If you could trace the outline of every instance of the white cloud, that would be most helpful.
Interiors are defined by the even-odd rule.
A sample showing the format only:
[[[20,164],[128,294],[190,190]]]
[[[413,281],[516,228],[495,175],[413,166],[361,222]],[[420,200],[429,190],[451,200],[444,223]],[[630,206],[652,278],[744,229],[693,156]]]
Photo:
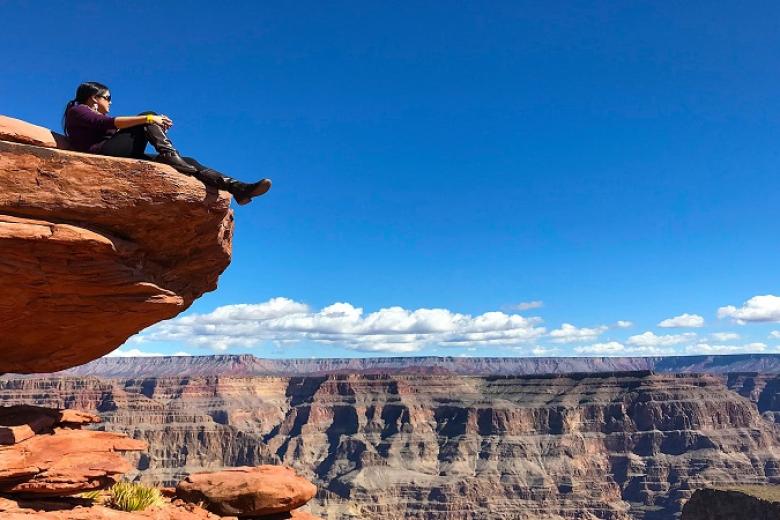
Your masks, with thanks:
[[[735,353],[758,352],[762,352],[768,348],[766,344],[758,342],[741,345],[715,345],[704,343],[700,343],[686,347],[686,354],[724,354]]]
[[[732,341],[740,339],[740,335],[736,333],[730,332],[720,332],[716,333],[711,333],[710,335],[714,340],[722,342]]]
[[[557,352],[560,349],[554,348],[548,348],[540,346],[536,346],[531,351],[534,356],[549,356]]]
[[[339,346],[359,351],[409,353],[430,345],[465,347],[490,345],[497,346],[510,346],[532,342],[546,333],[540,319],[494,311],[475,316],[457,313],[444,309],[424,309],[408,310],[401,307],[388,307],[365,315],[363,309],[344,302],[335,303],[315,312],[306,305],[286,298],[274,298],[263,303],[222,306],[208,314],[186,316],[158,324],[143,333],[147,341],[173,341],[222,352],[234,347],[251,347],[270,342],[281,345],[303,341],[308,341]]]
[[[618,320],[614,325],[618,328],[624,328],[622,329],[630,328],[634,325],[633,322],[625,320]]]
[[[780,339],[780,331],[776,331],[776,330],[770,332],[769,336],[774,339]]]
[[[610,354],[621,353],[625,350],[625,346],[621,343],[614,341],[609,342],[592,344],[593,345],[576,347],[574,352],[588,354]]]
[[[573,325],[567,323],[563,323],[560,328],[550,332],[549,335],[554,343],[568,343],[594,341],[609,328],[605,326],[600,326],[592,328],[578,328]]]
[[[535,301],[522,302],[511,306],[512,311],[513,310],[521,311],[540,308],[544,305],[543,301],[539,300],[533,300]]]
[[[750,322],[780,322],[780,297],[772,295],[753,296],[739,308],[732,305],[719,308],[717,313],[719,318],[730,318],[740,324],[744,324]]]
[[[582,354],[605,356],[648,356],[671,355],[675,353],[674,349],[650,345],[634,346],[626,346],[622,343],[614,341],[599,343],[587,346],[575,347],[575,352]]]
[[[105,356],[103,357],[160,357],[165,355],[161,353],[144,352],[136,348],[131,349],[125,351],[120,348],[113,351]]]
[[[662,321],[657,325],[662,328],[698,328],[704,326],[704,318],[699,315],[685,313]]]
[[[626,342],[627,344],[638,347],[667,347],[691,341],[696,338],[696,333],[686,333],[674,335],[657,335],[652,332],[648,331],[642,334],[630,336]]]

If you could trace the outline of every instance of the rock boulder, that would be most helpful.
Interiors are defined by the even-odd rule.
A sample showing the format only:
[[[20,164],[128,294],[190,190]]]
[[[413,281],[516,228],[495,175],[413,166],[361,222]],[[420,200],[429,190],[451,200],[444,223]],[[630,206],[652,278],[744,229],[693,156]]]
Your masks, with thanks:
[[[301,506],[313,498],[316,493],[316,487],[307,480],[297,475],[292,469],[281,466],[265,466],[232,468],[217,472],[192,474],[177,485],[177,496],[190,503],[204,503],[207,509],[217,514],[244,517],[264,516],[288,512]]]
[[[217,278],[230,262],[233,221],[229,194],[204,187],[202,183],[167,166],[150,161],[105,157],[0,140],[0,267],[0,350],[0,372],[30,373],[55,371],[79,365],[108,353],[143,328],[181,313],[199,296],[216,288]],[[0,119],[0,138],[22,140],[23,128],[14,134]],[[32,135],[25,142],[39,142],[43,137]]]

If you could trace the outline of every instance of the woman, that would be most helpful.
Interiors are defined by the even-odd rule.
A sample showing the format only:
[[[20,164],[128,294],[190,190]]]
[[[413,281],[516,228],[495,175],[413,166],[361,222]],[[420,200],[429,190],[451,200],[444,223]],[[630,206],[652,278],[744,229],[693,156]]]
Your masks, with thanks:
[[[158,153],[156,160],[172,166],[179,171],[193,176],[207,185],[230,192],[239,205],[248,204],[252,198],[266,193],[271,186],[271,181],[267,178],[251,184],[241,182],[205,166],[190,157],[181,157],[165,133],[174,123],[166,115],[158,115],[153,112],[144,112],[137,116],[107,117],[111,103],[111,95],[107,86],[96,82],[87,82],[79,85],[75,98],[67,104],[63,118],[63,128],[74,150],[111,156],[150,159],[145,153],[146,144],[151,144]]]

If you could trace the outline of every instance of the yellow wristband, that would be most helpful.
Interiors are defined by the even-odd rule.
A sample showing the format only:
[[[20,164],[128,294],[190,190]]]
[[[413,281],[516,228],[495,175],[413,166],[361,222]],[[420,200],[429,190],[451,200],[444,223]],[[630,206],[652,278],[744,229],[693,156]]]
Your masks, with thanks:
[[[151,124],[154,122],[153,115],[149,114],[147,114],[146,117],[146,122],[147,124]]]

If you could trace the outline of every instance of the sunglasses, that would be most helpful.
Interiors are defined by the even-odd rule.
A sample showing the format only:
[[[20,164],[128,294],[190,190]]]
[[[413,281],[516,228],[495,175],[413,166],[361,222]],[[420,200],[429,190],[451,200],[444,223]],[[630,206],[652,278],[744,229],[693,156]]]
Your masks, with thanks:
[[[111,96],[110,94],[108,95],[100,95],[96,96],[105,99],[110,102],[111,102]]]

